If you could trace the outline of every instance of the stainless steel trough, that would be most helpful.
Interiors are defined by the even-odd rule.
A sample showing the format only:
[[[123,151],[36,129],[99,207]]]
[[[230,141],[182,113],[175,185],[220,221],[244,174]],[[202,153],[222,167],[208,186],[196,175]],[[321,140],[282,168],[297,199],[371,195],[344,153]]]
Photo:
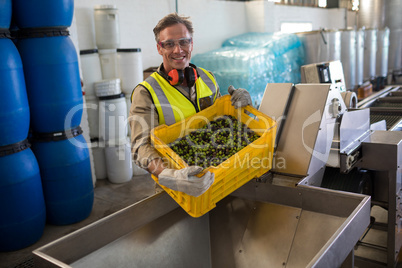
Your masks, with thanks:
[[[193,218],[185,212],[164,192],[154,195],[42,247],[34,251],[35,263],[39,267],[115,267],[236,267],[339,267],[343,264],[353,266],[353,247],[368,225],[370,218],[370,197],[361,195],[305,186],[292,188],[257,182],[253,180],[217,204],[216,208],[199,218]]]

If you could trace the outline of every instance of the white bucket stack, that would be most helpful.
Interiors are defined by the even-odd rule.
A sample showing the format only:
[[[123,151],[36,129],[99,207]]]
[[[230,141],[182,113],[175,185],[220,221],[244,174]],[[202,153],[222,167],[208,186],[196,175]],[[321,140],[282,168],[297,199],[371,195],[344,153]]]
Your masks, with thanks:
[[[99,99],[99,135],[100,139],[107,142],[109,141],[114,142],[123,139],[127,137],[127,106],[124,93],[121,92],[120,87],[120,79],[116,78],[118,79],[105,80],[95,83],[95,88],[97,96]]]
[[[96,43],[98,49],[117,49],[120,45],[119,13],[116,5],[98,5],[94,7],[94,12]]]
[[[105,80],[94,83],[96,95],[99,99],[99,140],[105,143],[105,151],[106,171],[108,180],[113,183],[123,183],[131,180],[133,174],[132,167],[132,160],[129,140],[127,138],[127,107],[124,93],[121,92],[120,83],[120,78]]]
[[[94,159],[92,147],[90,145],[90,140],[91,140],[90,136],[90,132],[88,116],[88,109],[86,109],[87,106],[85,98],[85,90],[83,90],[83,110],[81,122],[81,127],[83,131],[83,135],[89,146],[89,154],[90,158],[91,168],[92,179],[94,187],[96,186],[96,175]],[[85,89],[85,87],[82,88]]]
[[[87,113],[90,132],[90,136],[91,140],[93,139],[97,139],[99,136],[99,103],[98,98],[94,95],[87,95],[86,93],[85,97],[86,105],[86,109]]]
[[[94,87],[94,83],[98,81],[102,80],[102,75],[100,61],[97,49],[90,49],[86,50],[80,50],[80,57],[82,73],[84,80],[84,84],[86,92],[86,96],[95,96]]]
[[[99,56],[101,65],[102,75],[103,79],[114,79],[119,77],[117,69],[117,54],[116,49],[101,49],[103,50],[99,50]]]
[[[127,110],[128,115],[131,105],[131,95],[133,90],[137,85],[143,81],[143,72],[141,50],[140,48],[129,48],[127,49],[117,49],[117,71],[119,76],[121,80],[121,87],[123,92],[126,96]],[[131,135],[131,130],[128,126],[128,134]]]
[[[127,95],[131,96],[132,91],[137,85],[143,81],[143,70],[142,63],[141,48],[129,48],[125,49],[119,48],[121,49],[117,49],[117,66],[118,74],[121,80],[121,87],[123,92]]]
[[[140,83],[144,80],[143,77],[143,72],[141,50],[140,48],[128,48],[126,49],[117,49],[117,71],[121,81],[122,90],[125,95],[125,99],[127,108],[127,115],[129,115],[131,104],[131,97],[133,89]],[[148,172],[133,163],[133,176],[148,174]],[[129,122],[131,118],[127,117],[128,133],[129,137],[131,134],[131,130]]]
[[[131,134],[128,117],[131,104],[131,92],[143,79],[141,48],[120,48],[119,14],[116,5],[99,5],[94,8],[95,39],[97,48],[80,51],[84,83],[87,89],[85,97],[90,131],[91,145],[93,150],[95,166],[95,174],[97,179],[107,179],[114,183],[122,183],[130,180],[133,175],[143,175],[148,173],[135,165],[132,161],[129,136]]]
[[[106,179],[105,162],[104,147],[99,147],[98,139],[99,135],[99,102],[97,97],[95,94],[94,83],[98,81],[102,80],[101,66],[97,49],[80,50],[80,57],[83,80],[85,88],[85,106],[84,108],[87,115],[90,138],[90,146],[92,149],[94,169],[95,169],[95,180],[102,179]]]
[[[106,167],[109,181],[113,183],[122,183],[130,180],[133,175],[133,168],[131,158],[130,140],[125,136],[124,138],[117,140],[114,142],[109,141],[109,142],[105,148],[106,163]]]

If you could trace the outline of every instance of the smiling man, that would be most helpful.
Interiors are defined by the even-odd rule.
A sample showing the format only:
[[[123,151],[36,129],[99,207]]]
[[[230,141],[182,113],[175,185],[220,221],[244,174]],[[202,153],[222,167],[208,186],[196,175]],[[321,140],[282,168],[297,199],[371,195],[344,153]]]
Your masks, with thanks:
[[[161,157],[150,142],[150,131],[155,127],[161,124],[171,125],[184,119],[212,105],[216,99],[220,96],[219,87],[212,73],[190,63],[193,46],[193,26],[189,18],[172,13],[161,19],[153,30],[158,52],[162,57],[163,61],[158,70],[137,86],[133,91],[131,98],[132,104],[130,110],[131,137],[133,158],[136,164],[158,177],[159,183],[173,190],[181,191],[192,196],[198,196],[205,192],[214,181],[214,174],[208,172],[200,177],[195,176],[204,169],[198,166],[192,166],[179,170],[166,168]],[[232,102],[237,108],[251,104],[251,98],[247,91],[243,89],[231,90]]]

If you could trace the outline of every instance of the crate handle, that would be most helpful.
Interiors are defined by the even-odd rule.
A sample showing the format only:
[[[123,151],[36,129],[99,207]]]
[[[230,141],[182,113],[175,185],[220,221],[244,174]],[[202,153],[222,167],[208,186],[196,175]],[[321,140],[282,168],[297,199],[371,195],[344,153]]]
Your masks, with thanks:
[[[244,113],[253,119],[257,121],[259,121],[259,118],[254,114],[248,110],[247,111],[245,107],[244,112]]]
[[[184,164],[177,162],[179,161],[176,161],[174,157],[173,157],[168,153],[165,154],[173,161],[178,165],[176,166],[182,167],[180,168],[185,168],[186,166],[187,165],[182,165]],[[184,160],[183,162],[185,163]]]

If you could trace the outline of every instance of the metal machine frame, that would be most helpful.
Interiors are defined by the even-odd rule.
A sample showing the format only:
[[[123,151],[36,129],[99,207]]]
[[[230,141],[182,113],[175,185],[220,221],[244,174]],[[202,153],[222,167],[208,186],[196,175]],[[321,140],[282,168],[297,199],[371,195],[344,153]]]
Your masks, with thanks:
[[[259,109],[269,115],[273,115],[277,118],[286,117],[286,122],[283,133],[279,136],[278,146],[275,155],[275,163],[280,162],[279,157],[290,160],[291,164],[282,170],[274,166],[264,181],[268,181],[275,185],[284,185],[290,187],[298,187],[302,185],[311,185],[320,187],[327,167],[337,168],[340,174],[345,174],[347,184],[347,174],[354,169],[367,170],[371,176],[368,181],[360,182],[370,184],[366,187],[373,190],[365,193],[360,189],[366,189],[364,184],[359,189],[365,194],[370,194],[374,205],[379,205],[388,210],[388,221],[382,224],[373,223],[368,230],[366,236],[358,244],[356,262],[367,267],[393,267],[397,262],[399,251],[402,245],[401,228],[402,213],[401,206],[402,131],[386,131],[380,127],[370,123],[370,109],[367,105],[359,109],[351,108],[347,109],[342,97],[337,94],[338,88],[334,85],[328,84],[312,85],[308,84],[296,85],[297,89],[292,100],[286,97],[288,91],[285,84],[270,84],[267,88]],[[370,229],[383,229],[385,245],[380,242],[363,242],[374,238]],[[314,114],[318,114],[317,119],[320,127],[305,129],[306,122],[312,122],[311,118]],[[278,103],[282,105],[283,100],[287,100],[291,103],[288,114],[279,114],[285,109],[278,109]],[[384,92],[379,92],[376,97],[385,97]],[[373,98],[365,104],[374,102],[377,98]],[[395,87],[391,87],[394,94],[397,92]],[[396,109],[402,117],[401,109]],[[325,107],[319,106],[325,102]]]

